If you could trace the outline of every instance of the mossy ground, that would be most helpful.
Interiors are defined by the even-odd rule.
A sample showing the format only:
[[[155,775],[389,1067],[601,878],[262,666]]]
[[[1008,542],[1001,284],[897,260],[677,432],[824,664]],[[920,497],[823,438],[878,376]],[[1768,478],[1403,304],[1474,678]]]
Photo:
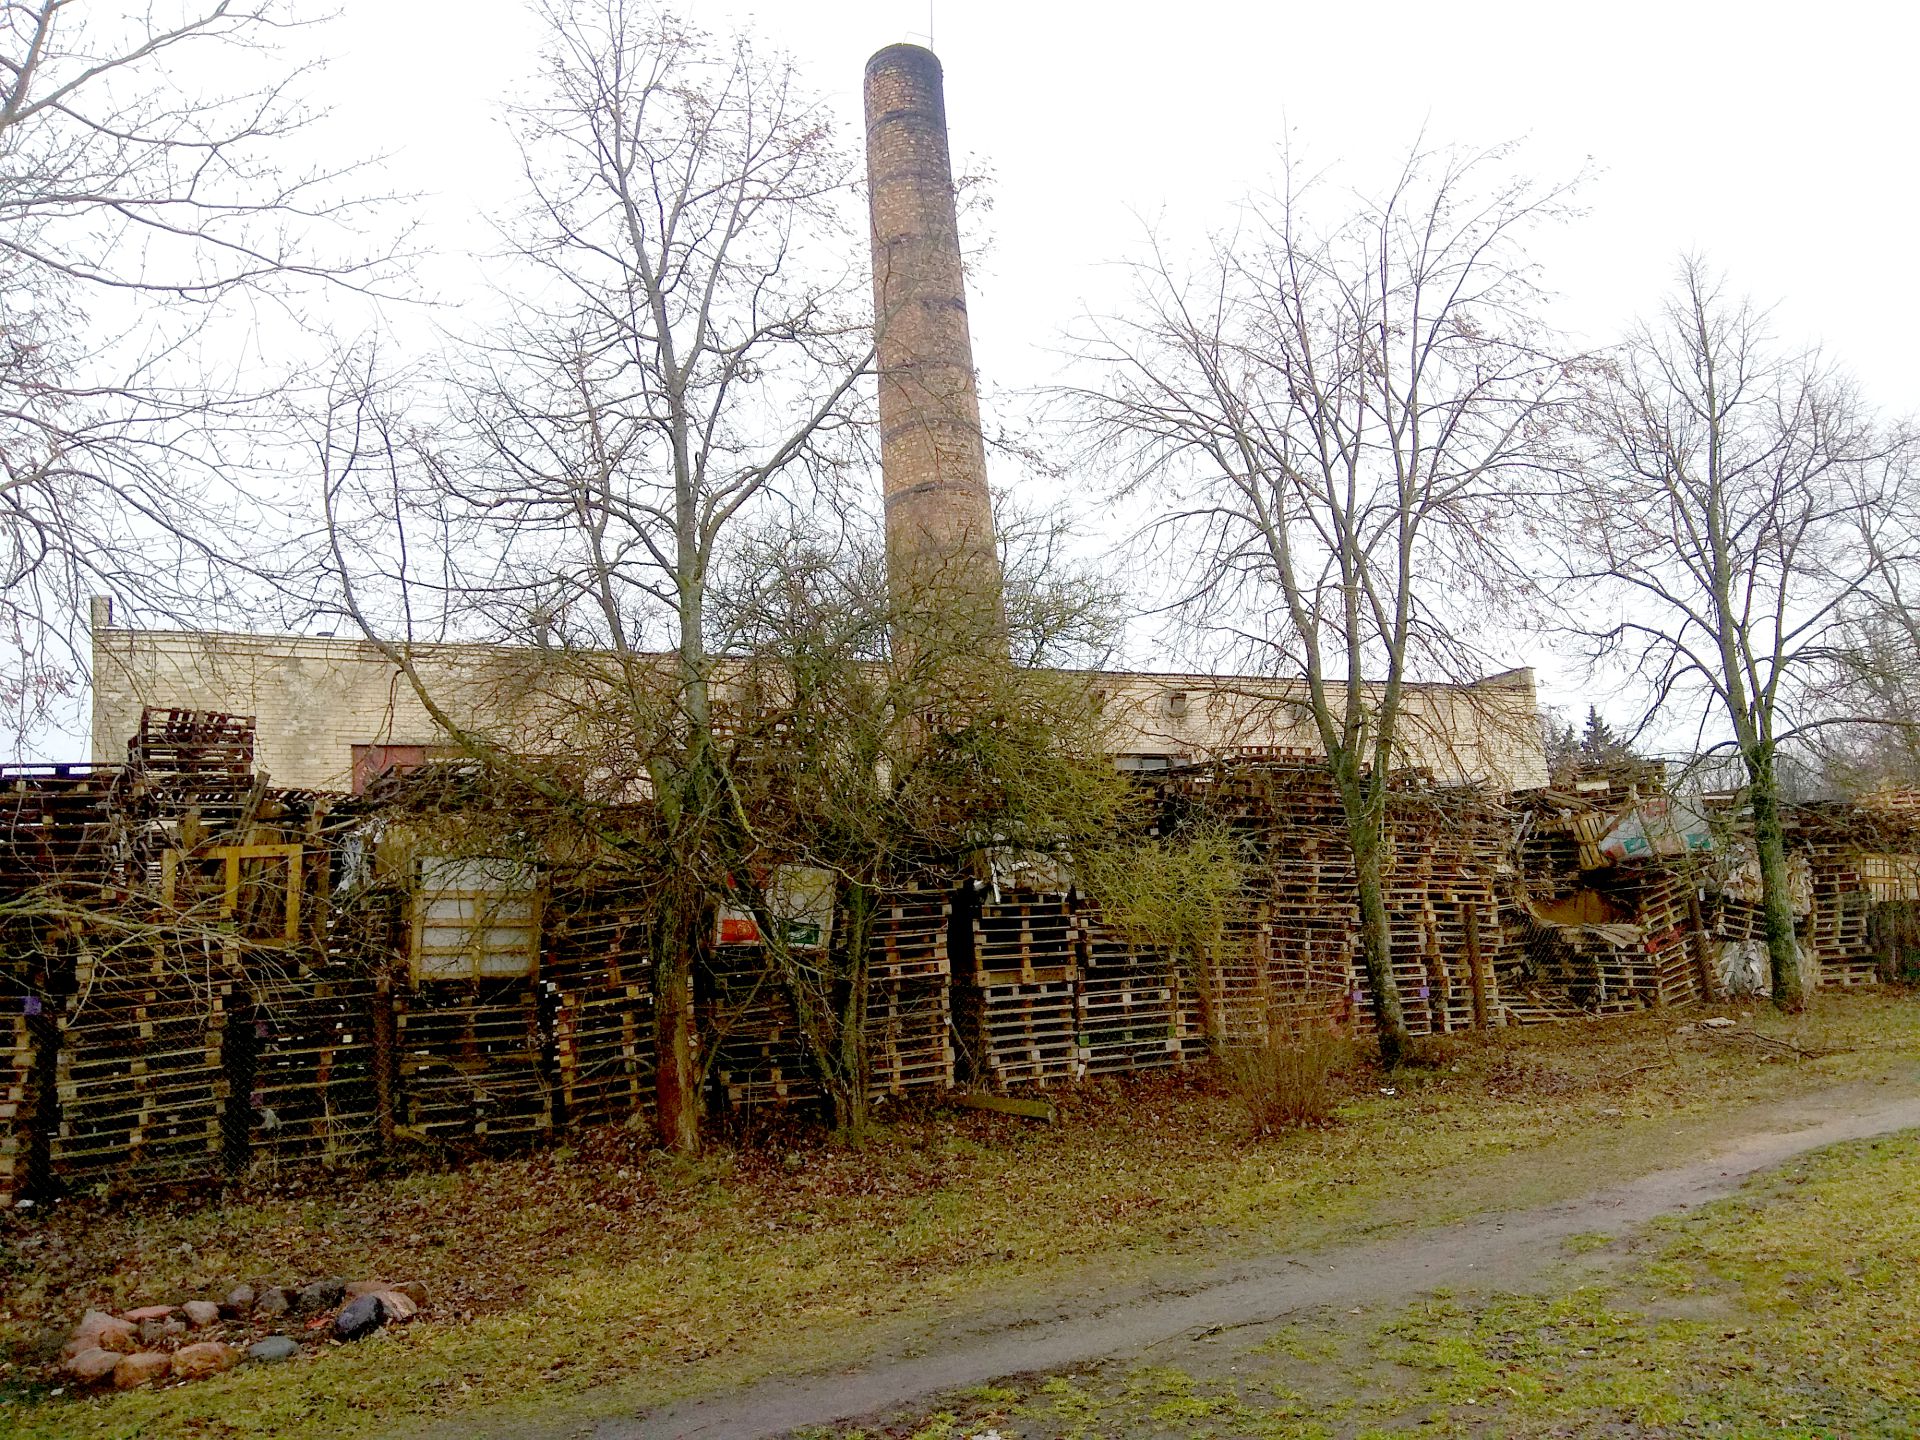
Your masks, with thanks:
[[[1415,1437],[1787,1437],[1809,1440],[1920,1435],[1920,1156],[1920,1136],[1911,1134],[1820,1151],[1751,1184],[1740,1196],[1678,1220],[1659,1223],[1606,1275],[1583,1266],[1530,1295],[1439,1295],[1393,1310],[1316,1313],[1207,1355],[1190,1351],[1163,1365],[1116,1364],[1074,1374],[1033,1377],[953,1397],[930,1411],[832,1434],[835,1440],[911,1436],[931,1440],[994,1432],[1006,1440],[1092,1440],[1096,1437],[1157,1437],[1162,1440],[1262,1437],[1271,1440],[1411,1440]]]
[[[925,1339],[937,1325],[1017,1308],[1027,1297],[1106,1286],[1276,1248],[1302,1248],[1493,1209],[1538,1205],[1697,1154],[1735,1123],[1759,1124],[1771,1101],[1852,1080],[1914,1086],[1920,1051],[1920,1003],[1902,994],[1827,997],[1805,1018],[1754,1014],[1752,1029],[1833,1055],[1806,1061],[1679,1027],[1681,1015],[1468,1037],[1436,1047],[1429,1064],[1385,1078],[1361,1066],[1348,1075],[1333,1127],[1255,1138],[1227,1085],[1206,1072],[1142,1077],[1065,1092],[1057,1125],[951,1109],[903,1110],[858,1149],[795,1133],[720,1148],[694,1162],[667,1157],[618,1129],[545,1154],[391,1178],[259,1186],[208,1199],[81,1202],[0,1228],[0,1431],[23,1436],[309,1436],[416,1431],[436,1422],[479,1427],[622,1413],[831,1357],[840,1362]],[[424,1279],[434,1300],[422,1321],[377,1340],[176,1388],[78,1400],[47,1395],[47,1360],[82,1309],[332,1273]],[[1127,1403],[1165,1414],[1256,1402],[1150,1373]],[[1439,1312],[1393,1342],[1417,1358],[1421,1344],[1486,1347],[1472,1315]],[[1277,1394],[1259,1401],[1264,1423],[1315,1424]]]

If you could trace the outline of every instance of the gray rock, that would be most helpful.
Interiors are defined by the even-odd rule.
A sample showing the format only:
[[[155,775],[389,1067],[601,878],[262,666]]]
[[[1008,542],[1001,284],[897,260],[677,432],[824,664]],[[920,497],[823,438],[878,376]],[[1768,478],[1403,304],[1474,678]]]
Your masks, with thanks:
[[[243,1284],[230,1291],[225,1300],[223,1308],[235,1317],[243,1317],[253,1309],[256,1299],[254,1287]]]
[[[346,1281],[338,1276],[313,1281],[300,1291],[295,1302],[295,1309],[302,1313],[312,1313],[332,1308],[341,1302],[346,1288]]]
[[[162,1319],[144,1319],[139,1324],[140,1344],[150,1349],[161,1345],[169,1339],[186,1333],[187,1327],[184,1321],[172,1318]]]
[[[260,1292],[254,1304],[255,1312],[263,1316],[274,1317],[286,1314],[292,1306],[292,1297],[289,1291],[283,1287],[271,1286]]]
[[[300,1346],[295,1340],[283,1335],[271,1335],[248,1347],[246,1354],[249,1360],[260,1363],[279,1363],[292,1359],[300,1353]]]
[[[220,1307],[216,1303],[203,1300],[187,1301],[181,1308],[187,1324],[195,1328],[203,1328],[217,1323],[220,1318]]]
[[[370,1294],[360,1296],[348,1302],[334,1319],[333,1330],[337,1338],[349,1341],[363,1339],[380,1329],[387,1319],[387,1312],[379,1296]]]

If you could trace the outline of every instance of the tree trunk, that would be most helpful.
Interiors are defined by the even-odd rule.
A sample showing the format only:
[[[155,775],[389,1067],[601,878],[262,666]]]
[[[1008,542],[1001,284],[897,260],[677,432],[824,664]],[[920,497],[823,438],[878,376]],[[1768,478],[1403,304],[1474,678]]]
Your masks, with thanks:
[[[831,1085],[835,1131],[845,1139],[859,1139],[870,1119],[871,1064],[867,1030],[868,998],[868,958],[877,898],[871,886],[854,881],[848,885],[845,900],[846,923],[843,938],[846,957],[843,972],[847,989],[840,1017],[836,1089]]]
[[[1761,877],[1764,930],[1768,951],[1774,1004],[1785,1011],[1798,1012],[1804,1009],[1806,1001],[1792,906],[1791,888],[1772,753],[1767,747],[1749,751],[1747,759],[1754,824],[1754,839]]]
[[[700,1145],[700,1106],[698,1076],[694,1055],[692,989],[694,960],[700,952],[708,911],[698,895],[676,885],[669,890],[654,937],[653,957],[656,1061],[655,1103],[658,1138],[664,1148],[684,1153],[696,1153]]]
[[[1376,824],[1369,820],[1350,822],[1349,830],[1361,916],[1362,959],[1369,985],[1382,1065],[1392,1070],[1405,1056],[1410,1039],[1391,964],[1391,936],[1383,889],[1384,848]]]

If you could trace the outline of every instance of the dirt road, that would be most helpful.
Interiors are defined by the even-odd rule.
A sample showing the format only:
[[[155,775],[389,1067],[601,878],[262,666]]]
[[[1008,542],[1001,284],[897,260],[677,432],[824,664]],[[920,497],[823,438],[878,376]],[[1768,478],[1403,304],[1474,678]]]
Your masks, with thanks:
[[[1491,1214],[1385,1241],[1278,1255],[1188,1277],[1175,1286],[1134,1287],[1066,1300],[927,1336],[913,1348],[840,1372],[779,1379],[668,1407],[634,1420],[603,1421],[588,1432],[598,1440],[747,1440],[893,1410],[932,1396],[1008,1376],[1161,1352],[1225,1331],[1272,1324],[1320,1307],[1374,1305],[1459,1286],[1522,1291],[1565,1259],[1567,1237],[1601,1231],[1615,1235],[1724,1197],[1749,1177],[1823,1146],[1920,1127],[1920,1096],[1882,1086],[1850,1085],[1784,1104],[1769,1113],[1764,1126],[1725,1133],[1702,1159],[1595,1190],[1573,1202]]]

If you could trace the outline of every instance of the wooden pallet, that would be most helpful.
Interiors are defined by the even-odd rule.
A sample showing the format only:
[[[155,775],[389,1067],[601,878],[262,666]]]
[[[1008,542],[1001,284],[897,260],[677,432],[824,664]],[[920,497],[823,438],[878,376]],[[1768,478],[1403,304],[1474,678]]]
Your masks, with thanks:
[[[575,1126],[623,1119],[653,1110],[656,1066],[655,1017],[647,910],[613,891],[559,896],[555,904],[549,948],[542,964],[543,978],[555,994],[553,1034],[557,1080],[566,1123]]]
[[[695,1026],[710,1064],[711,1083],[717,1096],[734,1108],[816,1101],[822,1093],[815,1068],[809,1057],[792,1001],[764,950],[758,945],[718,946],[710,963],[696,979]]]
[[[944,977],[951,973],[949,945],[952,906],[948,896],[935,892],[895,892],[885,896],[875,916],[868,960],[870,974],[880,980]]]
[[[954,1017],[967,1079],[997,1090],[1016,1085],[1049,1085],[1079,1079],[1083,1072],[1076,1035],[1076,984],[1071,980],[954,985],[953,994]]]
[[[438,982],[395,995],[398,1094],[397,1105],[405,1131],[413,1137],[446,1141],[515,1142],[552,1133],[553,1095],[543,1065],[544,1038],[537,993],[531,981],[515,980],[500,982]]]
[[[997,985],[1009,983],[1035,984],[1071,981],[1076,973],[1079,955],[1079,929],[1068,896],[1008,890],[1003,892],[1001,901],[979,903],[970,919],[967,977],[976,983]]]

